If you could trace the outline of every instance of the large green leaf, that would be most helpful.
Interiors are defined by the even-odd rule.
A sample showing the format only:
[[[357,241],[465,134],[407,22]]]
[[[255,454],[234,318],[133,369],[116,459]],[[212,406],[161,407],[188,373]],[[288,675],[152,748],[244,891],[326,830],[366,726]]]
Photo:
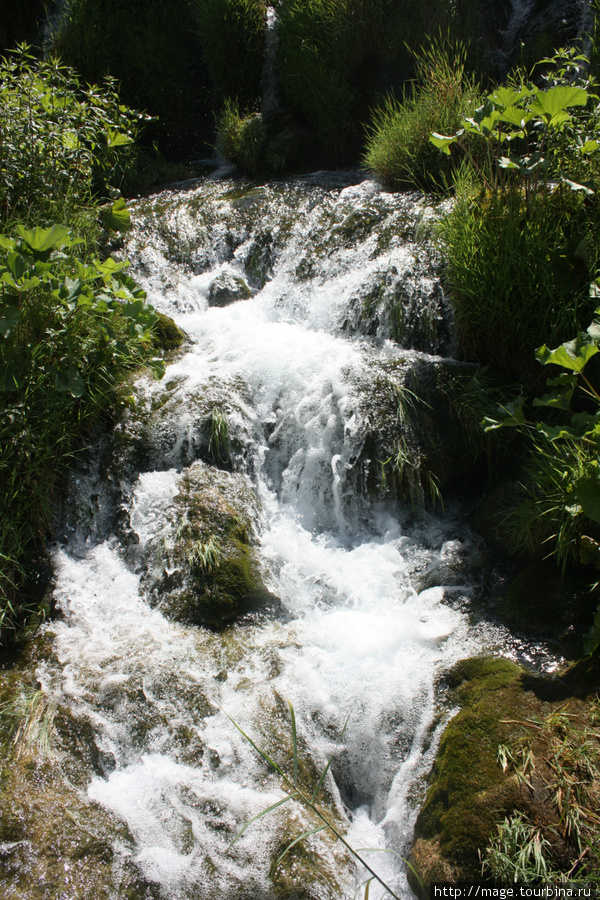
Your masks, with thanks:
[[[18,225],[16,231],[35,254],[45,254],[54,249],[58,249],[71,244],[70,231],[66,226],[55,224],[51,228],[47,229],[40,227],[36,227],[32,229],[27,229],[22,225]]]
[[[554,350],[550,350],[545,344],[536,350],[536,358],[544,365],[554,364],[578,373],[582,372],[587,362],[600,350],[595,343],[585,341],[581,335],[576,339],[564,343]]]
[[[579,480],[575,486],[574,495],[576,502],[582,509],[584,515],[593,522],[600,524],[600,473],[596,473],[584,477]]]
[[[589,96],[587,92],[581,88],[565,85],[560,85],[544,91],[539,91],[530,106],[530,110],[534,113],[544,117],[548,122],[552,121],[556,124],[567,109],[577,106],[586,106]]]
[[[11,332],[18,323],[20,318],[20,310],[15,306],[5,306],[0,309],[0,335],[5,338],[9,336]]]
[[[109,207],[102,209],[102,223],[104,228],[110,231],[114,231],[121,232],[130,230],[131,226],[131,220],[129,211],[123,198],[119,198]]]

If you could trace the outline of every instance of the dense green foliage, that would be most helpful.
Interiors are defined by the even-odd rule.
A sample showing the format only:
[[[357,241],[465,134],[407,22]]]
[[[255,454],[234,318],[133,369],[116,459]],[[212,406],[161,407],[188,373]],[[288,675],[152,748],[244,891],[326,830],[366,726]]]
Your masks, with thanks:
[[[99,209],[98,200],[109,191],[108,180],[118,181],[128,161],[141,116],[119,103],[113,84],[82,90],[75,74],[52,59],[37,64],[24,49],[0,66],[0,222],[5,233],[0,235],[0,642],[13,634],[40,610],[34,577],[54,504],[54,490],[93,424],[115,407],[115,391],[130,369],[150,360],[156,314],[145,302],[144,294],[125,273],[126,263],[98,257],[92,247],[99,234],[98,213],[107,229],[128,228],[129,214],[122,198]],[[156,362],[153,369],[158,376],[163,368]]]
[[[421,2],[414,0],[400,4],[387,0],[287,0],[280,9],[280,36],[279,59],[284,99],[300,113],[334,163],[354,156],[362,142],[372,106],[384,94],[396,89],[416,72],[411,49],[441,31],[452,33],[454,26],[466,39],[468,30],[477,20],[477,9],[467,1],[451,5],[432,0]]]
[[[108,74],[117,79],[122,100],[159,118],[154,132],[162,149],[174,156],[183,155],[209,139],[211,123],[208,80],[196,32],[197,24],[192,0],[69,0],[56,26],[52,41],[53,50],[67,63],[77,69],[89,83],[99,83]]]
[[[96,191],[108,183],[117,188],[131,156],[131,150],[143,117],[120,103],[113,81],[109,80],[101,88],[83,87],[74,72],[53,58],[38,63],[24,47],[0,64],[0,223],[16,219],[37,221],[70,220],[83,205],[90,203]]]
[[[589,91],[566,80],[566,74],[558,73],[563,82],[543,89],[525,81],[492,92],[473,116],[464,118],[455,136],[434,134],[431,140],[447,154],[453,153],[469,165],[468,175],[460,180],[456,206],[440,227],[440,242],[448,260],[448,281],[454,296],[459,347],[468,360],[493,363],[506,372],[521,377],[531,376],[533,351],[539,343],[566,339],[592,313],[587,295],[590,276],[600,261],[598,215],[595,202],[587,202],[600,178],[596,157],[599,145],[592,137],[598,126]],[[483,165],[469,149],[474,139],[483,147]]]
[[[480,98],[480,94],[472,76],[466,73],[466,54],[464,47],[439,40],[433,40],[428,47],[416,54],[416,80],[400,101],[391,95],[374,111],[371,132],[367,141],[364,162],[386,185],[395,188],[405,185],[420,187],[424,189],[443,189],[449,186],[452,167],[449,159],[436,151],[429,139],[433,131],[456,131],[463,117],[474,112]]]

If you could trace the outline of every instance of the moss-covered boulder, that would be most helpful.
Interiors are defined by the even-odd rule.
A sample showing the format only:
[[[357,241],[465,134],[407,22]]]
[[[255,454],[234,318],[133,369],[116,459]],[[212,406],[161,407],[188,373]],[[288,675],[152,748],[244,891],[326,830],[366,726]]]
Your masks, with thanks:
[[[160,349],[168,351],[180,348],[186,339],[186,334],[175,322],[172,318],[163,313],[157,311],[157,320],[153,329],[153,336],[155,345]]]
[[[106,465],[112,480],[128,481],[134,478],[140,471],[173,467],[179,469],[185,468],[198,459],[228,469],[233,468],[244,460],[253,441],[254,416],[249,401],[249,388],[242,379],[224,381],[213,376],[200,386],[190,391],[186,378],[169,378],[168,373],[161,383],[142,382],[134,386],[134,401],[114,430],[106,452]]]
[[[476,415],[465,416],[465,408],[461,403],[461,396],[476,371],[474,367],[448,359],[407,353],[406,357],[383,363],[377,363],[368,387],[364,389],[361,401],[361,412],[367,423],[367,436],[359,463],[368,492],[381,495],[392,494],[420,505],[429,494],[435,500],[439,493],[456,489],[467,480],[471,486],[478,472],[485,473],[485,442]]]
[[[508,660],[483,658],[463,660],[451,672],[448,679],[453,698],[463,707],[451,721],[441,739],[436,761],[429,777],[429,789],[415,826],[415,842],[409,859],[415,871],[409,873],[414,889],[425,897],[431,881],[481,880],[486,849],[498,834],[498,825],[520,813],[547,841],[548,865],[556,872],[567,872],[579,855],[578,843],[564,826],[564,807],[557,801],[557,762],[570,734],[574,746],[588,745],[588,754],[594,755],[589,724],[597,720],[597,711],[585,696],[579,696],[575,679],[560,681],[535,676]],[[587,778],[590,796],[595,797],[600,781],[593,772],[582,776],[572,753],[561,761],[568,778]],[[596,758],[600,761],[600,734],[595,732]],[[503,767],[500,747],[505,748]]]
[[[42,692],[36,678],[36,670],[52,653],[51,637],[47,636],[29,644],[20,657],[0,667],[0,866],[3,897],[26,898],[30,900],[53,900],[64,897],[80,900],[156,900],[158,890],[141,878],[132,862],[133,840],[126,826],[87,798],[85,788],[93,744],[64,707],[58,705]]]
[[[151,599],[168,617],[181,622],[221,629],[249,611],[275,607],[277,600],[264,585],[256,550],[256,523],[260,512],[258,500],[246,476],[221,471],[198,462],[186,470],[179,483],[179,491],[167,515],[169,527],[155,543],[151,541],[145,551],[146,581],[149,587]]]
[[[209,306],[224,307],[238,301],[249,299],[252,293],[246,281],[241,277],[229,272],[223,272],[212,281],[209,288],[208,299]]]

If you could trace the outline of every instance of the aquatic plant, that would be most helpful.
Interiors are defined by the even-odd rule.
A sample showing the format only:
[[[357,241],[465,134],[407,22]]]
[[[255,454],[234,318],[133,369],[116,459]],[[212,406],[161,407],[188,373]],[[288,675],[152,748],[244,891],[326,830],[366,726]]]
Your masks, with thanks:
[[[227,462],[229,459],[229,440],[230,438],[228,417],[221,407],[215,406],[211,413],[210,425],[211,430],[208,448],[209,455],[214,462]]]

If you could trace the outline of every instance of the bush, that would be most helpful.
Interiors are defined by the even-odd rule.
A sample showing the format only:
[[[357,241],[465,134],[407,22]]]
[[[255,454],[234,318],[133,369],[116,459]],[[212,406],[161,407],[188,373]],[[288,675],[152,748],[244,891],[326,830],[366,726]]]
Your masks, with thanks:
[[[235,165],[243,172],[253,177],[263,165],[266,135],[262,117],[260,113],[255,113],[245,117],[240,115],[237,105],[231,101],[226,101],[223,113],[219,119],[217,129],[217,149],[220,154]]]
[[[24,46],[0,64],[0,223],[18,218],[36,221],[69,221],[78,208],[91,202],[96,192],[108,183],[118,184],[131,158],[131,150],[143,117],[121,104],[112,81],[108,80],[102,88],[83,89],[75,73],[52,58],[38,63]]]
[[[236,101],[244,111],[260,105],[264,33],[266,18],[266,0],[193,0],[193,6],[199,34],[212,84],[215,106],[220,106],[226,100]]]
[[[451,160],[436,151],[429,139],[432,132],[450,133],[458,128],[462,117],[470,115],[478,104],[480,96],[473,78],[465,73],[466,51],[462,45],[436,39],[416,55],[416,82],[400,101],[390,95],[381,107],[375,110],[364,157],[364,165],[370,169],[389,187],[397,188],[406,184],[427,190],[448,188],[451,180]]]
[[[182,157],[192,148],[199,149],[209,140],[212,124],[208,98],[210,91],[197,33],[193,0],[66,0],[65,8],[55,27],[51,42],[53,50],[67,63],[77,69],[88,83],[99,83],[107,74],[117,79],[122,100],[160,118],[154,130],[162,151]]]
[[[442,248],[448,259],[447,279],[453,293],[459,349],[467,359],[484,363],[491,362],[506,372],[529,381],[534,367],[533,352],[538,343],[562,341],[592,314],[587,285],[600,260],[598,207],[589,180],[599,187],[597,158],[600,145],[593,137],[597,129],[596,112],[590,109],[590,93],[585,85],[575,85],[562,68],[546,90],[527,82],[501,87],[488,96],[472,117],[463,119],[456,135],[432,134],[432,142],[450,154],[462,154],[468,168],[457,182],[457,204],[438,229]],[[471,151],[476,141],[483,151],[477,160]],[[573,181],[572,172],[590,178],[582,183]]]
[[[152,329],[157,316],[144,302],[145,295],[125,273],[126,263],[93,258],[84,263],[75,253],[79,240],[64,226],[54,225],[51,229],[18,227],[15,236],[0,235],[0,541],[0,640],[21,625],[29,607],[20,592],[31,572],[31,563],[41,549],[50,517],[55,484],[76,455],[82,435],[114,404],[114,390],[128,370],[148,359],[152,345]],[[158,377],[162,374],[161,364],[153,365]]]

